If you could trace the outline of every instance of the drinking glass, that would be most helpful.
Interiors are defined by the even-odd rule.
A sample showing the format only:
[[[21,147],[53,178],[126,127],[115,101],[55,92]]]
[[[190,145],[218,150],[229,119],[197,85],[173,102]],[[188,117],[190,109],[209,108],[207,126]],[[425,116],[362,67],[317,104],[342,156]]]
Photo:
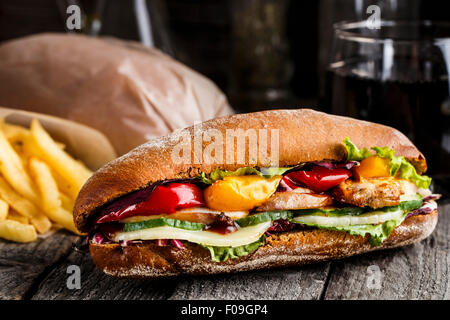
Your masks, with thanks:
[[[389,125],[398,129],[411,139],[424,154],[427,159],[430,174],[449,183],[450,171],[450,97],[449,93],[450,51],[450,23],[425,21],[394,21],[381,21],[379,28],[369,28],[366,21],[337,23],[334,27],[334,41],[326,78],[325,108],[330,112]]]

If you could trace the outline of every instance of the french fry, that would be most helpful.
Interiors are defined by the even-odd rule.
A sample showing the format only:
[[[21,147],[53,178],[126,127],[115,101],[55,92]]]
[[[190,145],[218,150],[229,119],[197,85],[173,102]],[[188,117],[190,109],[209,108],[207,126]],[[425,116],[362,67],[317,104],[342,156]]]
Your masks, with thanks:
[[[30,141],[33,145],[33,147],[39,151],[38,156],[39,156],[54,169],[71,185],[70,195],[74,200],[82,186],[91,175],[93,173],[79,162],[75,160],[63,150],[61,149],[44,129],[36,119],[34,119],[31,124],[31,130]]]
[[[51,227],[51,222],[32,202],[27,199],[22,197],[10,187],[6,181],[0,176],[0,196],[13,208],[19,213],[29,218],[31,223],[35,226],[37,231],[40,233],[44,233],[48,231]]]
[[[52,176],[50,169],[45,162],[41,161],[38,157],[33,156],[28,159],[28,167],[31,175],[35,182],[38,187],[42,202],[42,209],[46,212],[50,212],[58,210],[61,206],[61,202],[57,185],[55,181]]]
[[[24,141],[29,135],[30,133],[29,129],[16,125],[5,123],[3,119],[0,119],[0,126],[4,133],[7,139],[11,144],[16,143],[20,143]]]
[[[33,142],[31,138],[31,134],[23,140],[22,153],[23,151],[22,156],[26,159],[32,156],[42,156],[40,153],[39,149],[37,147]]]
[[[13,209],[11,207],[8,213],[7,219],[17,221],[24,224],[30,224],[30,219],[20,214],[16,211]]]
[[[72,196],[76,193],[72,191],[74,187],[61,176],[56,170],[52,169],[51,168],[52,175],[54,178],[57,184],[59,190],[66,195],[71,199],[74,201],[75,199],[76,198]]]
[[[74,200],[73,200],[68,196],[65,193],[61,192],[60,191],[59,197],[60,195],[61,204],[62,208],[70,212],[74,211],[73,210],[74,204]]]
[[[37,240],[36,232],[45,234],[51,227],[53,222],[79,235],[74,223],[72,213],[75,199],[82,186],[92,173],[82,162],[74,159],[64,151],[66,145],[53,140],[37,120],[33,120],[30,129],[6,123],[0,118],[0,237],[17,242],[27,242]]]
[[[13,188],[15,190],[24,197],[30,200],[36,204],[39,203],[38,195],[33,185],[32,181],[28,175],[24,167],[21,159],[10,144],[6,138],[2,130],[0,130],[0,172],[3,176]]]
[[[30,156],[26,155],[24,151],[23,146],[18,146],[20,147],[16,147],[15,149],[17,153],[21,159],[24,166],[25,167],[26,167],[28,163],[28,159]]]
[[[55,212],[54,210],[51,214],[48,214],[49,218],[66,229],[73,232],[74,233],[79,235],[83,235],[76,229],[73,219],[73,215],[68,211],[62,208],[58,208]]]
[[[29,167],[32,175],[36,182],[41,195],[44,212],[50,219],[65,228],[75,233],[79,234],[74,224],[73,217],[70,211],[65,210],[61,206],[60,194],[55,181],[52,176],[50,169],[45,163],[36,157],[31,157],[29,160]]]
[[[37,236],[35,228],[31,225],[21,223],[17,221],[7,219],[0,221],[0,237],[11,241],[20,242],[31,242],[36,240]]]
[[[22,161],[23,166],[26,166],[27,163],[26,158],[28,158],[24,156],[23,147],[24,146],[17,143],[13,143],[12,146],[14,150],[19,156]]]
[[[8,215],[9,206],[8,203],[1,199],[0,200],[0,221],[3,220],[5,220]]]
[[[56,142],[55,140],[56,145],[62,150],[65,150],[66,146],[66,145],[60,142]]]
[[[38,217],[33,217],[29,219],[31,224],[35,227],[38,232],[38,233],[43,234],[47,232],[51,229],[52,225],[52,224],[48,218],[44,215],[42,215]]]

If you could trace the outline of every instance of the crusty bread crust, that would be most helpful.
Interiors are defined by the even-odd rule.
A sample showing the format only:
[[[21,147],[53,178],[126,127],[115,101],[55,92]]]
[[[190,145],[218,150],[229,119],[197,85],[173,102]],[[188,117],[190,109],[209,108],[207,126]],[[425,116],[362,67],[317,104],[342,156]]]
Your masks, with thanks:
[[[210,129],[219,130],[225,138],[227,129],[268,129],[267,141],[271,141],[271,129],[279,129],[279,166],[288,166],[304,162],[326,160],[345,160],[345,150],[341,141],[347,136],[359,147],[387,146],[396,151],[396,155],[402,155],[414,164],[419,173],[426,171],[426,162],[424,157],[408,138],[397,130],[383,125],[318,112],[308,109],[276,110],[236,115],[213,119],[202,123],[200,132]],[[99,207],[121,196],[161,180],[196,177],[200,172],[209,173],[217,168],[232,170],[249,165],[248,152],[250,144],[246,143],[245,161],[241,164],[226,164],[226,159],[217,163],[206,164],[204,159],[202,164],[182,163],[174,163],[171,158],[172,152],[182,139],[181,130],[170,135],[152,140],[101,168],[86,182],[79,194],[74,207],[74,220],[78,229],[83,232],[89,231],[92,216]],[[267,157],[263,158],[258,157],[255,166],[267,166]],[[194,136],[194,126],[184,129]],[[211,143],[205,141],[202,146],[203,150]],[[194,155],[194,147],[192,147],[192,160]]]
[[[436,209],[431,214],[414,216],[407,219],[391,233],[381,246],[373,247],[368,243],[368,237],[352,236],[345,232],[314,229],[314,230],[290,232],[273,235],[267,238],[265,245],[248,255],[237,259],[232,259],[218,263],[211,260],[209,251],[195,244],[185,242],[185,249],[181,250],[170,247],[158,247],[153,243],[122,247],[117,244],[90,244],[90,251],[94,262],[106,274],[119,277],[142,278],[151,278],[173,276],[183,274],[207,274],[230,273],[278,267],[296,266],[334,259],[339,259],[376,250],[392,248],[411,244],[422,240],[430,235],[436,226],[438,219],[438,214]]]

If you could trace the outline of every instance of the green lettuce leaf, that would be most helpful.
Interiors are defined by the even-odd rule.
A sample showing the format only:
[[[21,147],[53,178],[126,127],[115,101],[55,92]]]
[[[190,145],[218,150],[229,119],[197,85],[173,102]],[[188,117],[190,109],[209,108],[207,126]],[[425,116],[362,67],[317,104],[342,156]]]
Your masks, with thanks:
[[[212,184],[213,182],[212,180],[208,178],[204,172],[202,172],[197,178],[201,180],[201,182],[202,182],[206,184]]]
[[[210,179],[213,181],[222,180],[224,177],[229,176],[233,176],[254,175],[261,175],[261,173],[255,168],[248,167],[244,167],[238,169],[234,171],[230,171],[217,169],[213,171],[210,175]]]
[[[259,170],[255,168],[251,167],[244,167],[238,169],[234,171],[230,171],[218,169],[214,170],[208,177],[203,171],[200,175],[199,178],[203,183],[207,184],[211,184],[218,180],[222,180],[224,177],[229,176],[255,175],[257,175],[266,178],[270,178],[276,175],[280,175],[293,168],[279,168],[277,167],[263,168]]]
[[[369,243],[373,246],[378,246],[382,244],[384,240],[386,240],[390,234],[397,226],[401,224],[408,213],[404,213],[402,217],[396,220],[391,220],[387,221],[382,224],[374,225],[355,225],[340,227],[330,227],[318,225],[308,224],[310,226],[316,227],[320,229],[334,230],[339,231],[344,231],[352,235],[358,235],[363,237],[367,234],[370,234]]]
[[[277,175],[282,175],[289,170],[293,169],[293,167],[270,167],[268,168],[261,168],[260,170],[262,175],[266,178],[270,178]]]
[[[229,176],[255,175],[257,175],[262,176],[261,172],[256,169],[257,168],[248,167],[244,167],[238,169],[234,171],[229,171],[225,170],[217,169],[210,173],[209,177],[203,172],[201,173],[200,178],[203,182],[207,184],[211,184],[218,180],[222,180],[224,177]]]
[[[346,148],[347,152],[347,160],[350,161],[359,161],[369,157],[373,155],[367,148],[359,149],[350,141],[348,137],[346,137],[343,142]]]
[[[414,182],[418,187],[426,189],[430,186],[431,182],[431,178],[428,176],[422,175],[422,176],[417,173],[413,165],[408,162],[404,159],[401,160],[403,160],[400,167],[398,171],[399,172],[399,176],[400,178],[408,180]]]
[[[347,150],[347,159],[350,161],[359,161],[374,155],[384,158],[390,159],[389,167],[391,176],[396,176],[398,173],[398,177],[404,179],[408,180],[414,183],[419,187],[424,189],[428,188],[431,182],[431,178],[427,176],[423,175],[424,176],[419,175],[413,165],[409,162],[402,156],[395,156],[395,150],[391,150],[387,147],[376,147],[370,148],[376,153],[374,154],[366,148],[360,150],[346,137],[343,142]]]
[[[255,242],[246,245],[235,247],[229,247],[207,246],[202,246],[210,251],[211,257],[213,261],[217,262],[221,262],[225,261],[229,259],[238,258],[249,254],[253,252],[258,249],[262,244],[263,246],[265,239],[264,234],[260,239]]]

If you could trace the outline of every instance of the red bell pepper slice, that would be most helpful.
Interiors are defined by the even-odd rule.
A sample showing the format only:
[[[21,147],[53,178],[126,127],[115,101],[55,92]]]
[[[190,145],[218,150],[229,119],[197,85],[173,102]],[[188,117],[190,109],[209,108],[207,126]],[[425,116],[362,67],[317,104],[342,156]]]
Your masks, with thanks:
[[[312,170],[308,171],[296,171],[288,173],[284,176],[282,181],[288,186],[293,189],[303,185],[311,189],[316,192],[322,192],[327,190],[335,186],[344,181],[352,176],[351,171],[346,169],[328,169],[324,167],[319,166],[315,166]]]
[[[174,183],[176,182],[162,185],[156,187],[149,196],[146,201],[140,202],[110,213],[97,219],[96,223],[103,223],[107,222],[118,221],[128,217],[140,215],[145,216],[160,214],[169,214],[184,208],[196,207],[205,205],[202,189],[194,184],[182,183]]]

